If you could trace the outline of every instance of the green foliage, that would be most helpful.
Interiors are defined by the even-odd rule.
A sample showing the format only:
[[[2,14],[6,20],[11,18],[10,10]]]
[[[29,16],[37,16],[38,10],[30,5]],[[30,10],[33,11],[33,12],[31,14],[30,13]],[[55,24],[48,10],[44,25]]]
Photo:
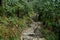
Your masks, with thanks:
[[[24,0],[4,0],[3,6],[5,14],[7,15],[7,14],[11,16],[15,14],[16,15],[18,16],[28,14],[28,12],[32,10],[32,9],[29,5],[29,3]],[[23,12],[25,13],[20,13]]]
[[[39,20],[40,18],[40,22],[41,21],[45,24],[42,24],[46,26],[44,27],[54,32],[55,36],[57,37],[59,37],[55,35],[59,33],[58,32],[60,27],[60,20],[59,22],[60,18],[60,6],[59,8],[60,4],[59,6],[60,2],[59,0],[35,0],[33,4],[34,4],[33,7],[34,11],[40,15]],[[48,40],[52,39],[50,40],[55,40],[57,39],[53,39],[53,36],[49,36]],[[51,39],[51,37],[52,37],[52,38]],[[55,37],[54,36],[54,38],[55,38]]]
[[[10,24],[12,23],[12,26],[11,27],[14,27],[14,25],[16,25],[16,24],[19,25],[19,29],[21,27],[21,28],[24,28],[28,26],[26,24],[27,22],[30,23],[30,22],[33,22],[32,18],[29,18],[35,16],[35,14],[37,14],[38,13],[40,16],[39,19],[40,19],[40,21],[41,21],[46,24],[44,24],[45,25],[45,28],[49,29],[48,28],[52,28],[48,30],[52,30],[52,32],[55,32],[52,34],[51,32],[51,35],[50,36],[48,36],[48,38],[47,38],[48,40],[56,40],[54,38],[56,38],[57,37],[56,34],[58,34],[58,32],[60,27],[60,0],[31,0],[31,1],[30,0],[3,0],[3,5],[0,7],[0,24],[4,24],[6,26],[9,25],[9,22],[12,22]],[[9,38],[10,38],[10,40],[12,40],[12,37],[10,35],[7,35],[10,36]],[[1,40],[4,40],[4,39],[2,39],[2,36],[0,36]],[[1,31],[3,31],[1,27]],[[4,34],[3,32],[2,33],[0,33],[2,35],[2,33]],[[53,35],[54,33],[55,35]],[[51,35],[53,35],[52,37]],[[56,37],[54,37],[54,36],[56,36]],[[15,40],[14,38],[13,40]],[[6,30],[3,28],[3,29]],[[9,27],[8,27],[9,28]],[[16,31],[16,30],[15,30]],[[8,33],[8,32],[7,32]],[[47,34],[48,34],[48,33]],[[17,35],[17,34],[16,34]],[[4,36],[4,35],[3,35]],[[15,38],[15,37],[14,37]],[[19,39],[18,40],[19,40]]]

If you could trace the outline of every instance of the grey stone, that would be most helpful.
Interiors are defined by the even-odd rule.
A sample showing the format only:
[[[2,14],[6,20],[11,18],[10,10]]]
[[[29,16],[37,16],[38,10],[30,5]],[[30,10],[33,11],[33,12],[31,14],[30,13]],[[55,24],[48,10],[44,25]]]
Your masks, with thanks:
[[[32,26],[22,32],[21,40],[42,40],[43,37],[44,38],[40,28],[40,23],[38,22],[34,22],[29,25]],[[45,39],[43,39],[43,40],[44,40]]]

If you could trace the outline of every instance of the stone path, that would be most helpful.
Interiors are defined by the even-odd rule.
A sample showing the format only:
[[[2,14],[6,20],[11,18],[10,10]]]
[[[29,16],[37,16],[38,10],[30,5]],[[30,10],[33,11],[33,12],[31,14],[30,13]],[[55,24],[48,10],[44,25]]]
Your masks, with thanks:
[[[41,39],[39,36],[43,35],[38,33],[40,33],[38,29],[36,29],[40,27],[39,24],[40,26],[40,22],[34,22],[29,25],[32,26],[27,29],[22,31],[21,40],[44,40],[46,39],[42,37]]]

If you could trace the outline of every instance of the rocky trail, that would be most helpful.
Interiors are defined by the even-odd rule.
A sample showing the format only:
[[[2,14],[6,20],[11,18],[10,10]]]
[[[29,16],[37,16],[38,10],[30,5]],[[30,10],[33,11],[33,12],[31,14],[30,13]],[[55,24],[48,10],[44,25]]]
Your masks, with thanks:
[[[45,38],[44,38],[42,33],[39,31],[40,27],[40,24],[42,23],[38,22],[34,22],[29,25],[32,27],[27,28],[27,29],[22,31],[21,40],[45,40]]]

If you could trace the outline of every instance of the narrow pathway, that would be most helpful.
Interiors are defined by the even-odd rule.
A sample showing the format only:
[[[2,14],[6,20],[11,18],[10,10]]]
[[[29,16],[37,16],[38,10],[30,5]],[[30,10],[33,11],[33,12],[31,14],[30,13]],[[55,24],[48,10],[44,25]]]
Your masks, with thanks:
[[[29,25],[32,26],[27,29],[22,31],[21,40],[46,40],[42,37],[40,36],[42,36],[42,35],[39,30],[40,25],[39,27],[39,25],[42,23],[38,22],[34,22]],[[41,37],[41,38],[40,38],[40,37]]]

